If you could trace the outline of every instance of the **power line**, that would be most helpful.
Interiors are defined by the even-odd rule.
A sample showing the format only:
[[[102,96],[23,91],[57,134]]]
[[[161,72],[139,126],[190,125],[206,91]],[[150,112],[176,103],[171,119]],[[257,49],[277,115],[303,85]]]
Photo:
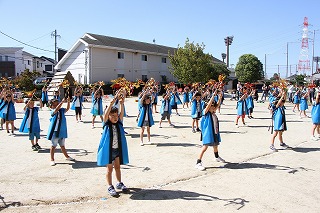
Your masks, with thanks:
[[[0,32],[0,33],[12,39],[13,40],[14,40],[20,43],[33,48],[48,52],[54,52],[54,51],[42,49],[43,48],[36,47],[23,42],[10,36],[6,34],[1,31]]]

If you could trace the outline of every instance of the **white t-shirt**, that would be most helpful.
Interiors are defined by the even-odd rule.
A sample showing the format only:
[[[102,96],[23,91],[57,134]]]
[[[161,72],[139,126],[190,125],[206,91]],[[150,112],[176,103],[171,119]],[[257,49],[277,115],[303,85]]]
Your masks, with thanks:
[[[164,100],[165,102],[164,111],[168,111],[168,109],[169,105],[168,107],[169,101],[168,100]]]
[[[29,116],[27,122],[27,127],[30,128],[31,124],[31,120],[32,122],[31,117],[32,119],[33,110],[29,108],[28,111],[29,109]]]
[[[80,97],[77,97],[76,95],[75,106],[76,107],[81,107],[80,104]]]
[[[112,132],[113,136],[112,147],[113,149],[117,149],[119,147],[118,138],[118,134],[117,130],[116,125],[112,125]]]

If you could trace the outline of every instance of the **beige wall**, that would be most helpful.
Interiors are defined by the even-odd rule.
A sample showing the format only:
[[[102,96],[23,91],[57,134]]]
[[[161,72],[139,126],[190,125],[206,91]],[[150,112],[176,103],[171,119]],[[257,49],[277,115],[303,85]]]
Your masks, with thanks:
[[[103,48],[93,48],[92,55],[91,65],[92,71],[92,82],[102,81],[109,82],[112,80],[117,78],[119,74],[124,74],[124,76],[127,80],[134,81],[138,78],[138,79],[142,79],[142,75],[147,75],[147,79],[153,78],[158,81],[161,81],[161,75],[166,75],[169,81],[175,80],[169,72],[168,67],[170,65],[168,56],[159,55],[155,55],[144,53],[130,52],[128,51],[107,49]],[[118,52],[124,52],[124,59],[118,59]],[[148,62],[142,61],[141,56],[147,54]],[[167,63],[162,63],[162,57],[167,57]]]

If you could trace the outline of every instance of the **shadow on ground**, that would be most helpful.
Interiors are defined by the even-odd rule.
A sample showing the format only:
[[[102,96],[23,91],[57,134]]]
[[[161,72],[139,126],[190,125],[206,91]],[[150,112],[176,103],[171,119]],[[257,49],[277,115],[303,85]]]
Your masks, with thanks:
[[[0,211],[6,209],[4,208],[12,207],[16,207],[21,206],[21,202],[7,202],[5,201],[3,196],[0,195]]]
[[[314,171],[311,169],[309,169],[302,167],[293,168],[288,166],[275,165],[271,164],[250,163],[249,163],[228,163],[223,166],[225,167],[220,167],[218,168],[236,169],[268,169],[272,170],[289,171],[287,172],[293,174],[299,171]],[[215,167],[206,167],[209,168],[217,168]]]
[[[246,200],[241,198],[236,198],[226,199],[204,194],[201,194],[196,192],[177,190],[173,190],[151,189],[146,189],[144,190],[132,188],[130,190],[132,194],[129,199],[136,200],[175,200],[179,199],[188,200],[214,201],[221,201],[225,202],[224,206],[232,205],[236,207],[237,211],[238,210],[244,207],[249,201]]]

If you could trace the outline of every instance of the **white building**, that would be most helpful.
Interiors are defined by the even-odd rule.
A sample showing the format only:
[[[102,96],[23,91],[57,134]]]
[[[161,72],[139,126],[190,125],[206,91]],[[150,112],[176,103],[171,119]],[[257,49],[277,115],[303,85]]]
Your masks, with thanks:
[[[148,79],[153,78],[157,81],[164,81],[165,77],[169,81],[174,81],[176,80],[169,71],[170,62],[168,56],[168,50],[172,53],[174,52],[175,48],[129,40],[87,33],[79,39],[58,63],[55,67],[56,70],[61,71],[70,71],[76,80],[81,83],[93,83],[99,81],[103,81],[108,82],[119,77],[124,77],[128,80],[133,81],[137,79]]]
[[[55,62],[54,60],[43,56],[39,57],[33,55],[27,52],[23,51],[23,55],[24,69],[28,69],[31,71],[36,71],[40,73],[42,75],[53,75],[54,73],[54,68]]]
[[[24,71],[24,66],[22,54],[22,49],[24,48],[18,47],[0,47],[0,77],[11,77],[15,76],[20,75],[20,73]]]

